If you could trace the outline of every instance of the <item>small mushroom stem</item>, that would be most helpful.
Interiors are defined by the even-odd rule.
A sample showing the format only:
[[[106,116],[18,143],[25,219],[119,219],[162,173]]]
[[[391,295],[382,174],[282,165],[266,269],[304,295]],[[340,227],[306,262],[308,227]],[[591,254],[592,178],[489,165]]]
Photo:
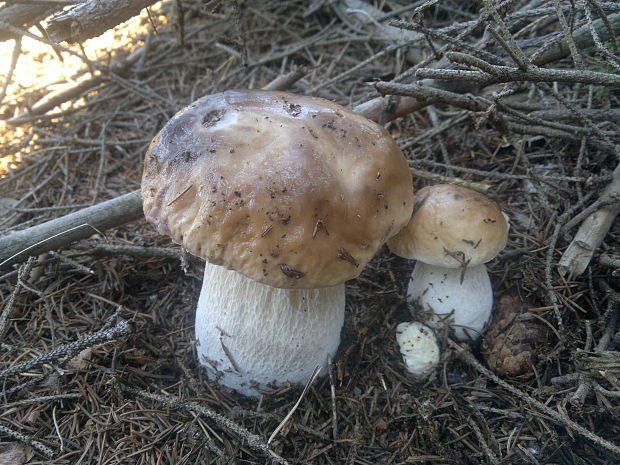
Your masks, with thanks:
[[[206,367],[210,378],[245,395],[256,396],[265,391],[290,383],[305,384],[317,366],[325,370],[328,357],[334,357],[340,341],[340,332],[344,321],[345,293],[344,284],[332,287],[316,289],[281,289],[261,284],[233,271],[207,263],[205,267],[203,284],[197,308],[195,329],[198,345],[197,350],[200,363]]]
[[[431,265],[418,261],[415,266],[408,288],[407,299],[414,307],[429,317],[428,325],[439,330],[444,324],[449,324],[454,330],[456,338],[461,341],[476,340],[480,335],[490,319],[493,303],[493,295],[490,279],[485,264],[465,268],[448,268]]]

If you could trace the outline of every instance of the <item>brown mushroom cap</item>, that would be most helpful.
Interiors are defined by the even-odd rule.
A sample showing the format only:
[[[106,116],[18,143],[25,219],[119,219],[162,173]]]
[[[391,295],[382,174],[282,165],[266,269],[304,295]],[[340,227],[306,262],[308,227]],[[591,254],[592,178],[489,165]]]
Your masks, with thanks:
[[[415,259],[431,265],[452,268],[464,266],[475,266],[491,261],[505,246],[507,241],[508,227],[506,220],[497,205],[484,195],[470,189],[448,184],[442,184],[426,187],[417,191],[414,197],[413,214],[409,223],[396,235],[387,242],[391,251],[400,256]]]
[[[406,224],[412,212],[412,179],[406,160],[397,145],[383,127],[330,101],[280,92],[237,90],[206,96],[176,114],[153,140],[147,152],[142,183],[142,194],[145,216],[159,231],[207,261],[233,269],[259,282],[281,288],[311,288],[332,286],[356,277],[382,244]]]

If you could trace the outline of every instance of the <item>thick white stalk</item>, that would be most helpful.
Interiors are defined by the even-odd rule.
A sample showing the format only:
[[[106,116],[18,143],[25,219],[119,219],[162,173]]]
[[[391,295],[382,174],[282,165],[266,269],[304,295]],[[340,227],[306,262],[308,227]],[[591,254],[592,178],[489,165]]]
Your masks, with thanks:
[[[197,308],[195,330],[198,343],[197,351],[200,362],[206,367],[210,378],[245,395],[258,396],[257,389],[267,390],[289,383],[306,384],[316,366],[322,367],[324,375],[328,356],[334,357],[340,341],[340,334],[344,319],[345,297],[344,285],[318,289],[280,289],[261,284],[233,271],[206,263],[203,284]]]
[[[474,340],[478,338],[490,319],[493,303],[493,297],[490,279],[485,265],[469,267],[465,270],[461,268],[446,268],[431,265],[418,261],[415,266],[408,288],[407,300],[430,318],[426,324],[437,329],[441,328],[445,324],[449,324],[454,330],[456,338],[461,341]]]

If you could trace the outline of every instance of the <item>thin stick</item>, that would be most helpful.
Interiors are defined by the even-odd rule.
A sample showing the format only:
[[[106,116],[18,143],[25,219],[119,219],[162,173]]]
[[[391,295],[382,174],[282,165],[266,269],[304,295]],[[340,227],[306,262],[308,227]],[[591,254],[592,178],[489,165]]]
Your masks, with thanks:
[[[310,387],[315,380],[318,376],[321,370],[320,366],[317,365],[314,370],[296,402],[291,409],[280,423],[275,429],[272,433],[267,441],[267,443],[269,446],[275,437],[282,429],[288,421],[289,421],[293,414],[299,406],[302,400],[305,396]]]
[[[0,314],[0,342],[4,337],[8,327],[8,323],[14,308],[16,296],[19,294],[23,286],[24,281],[26,281],[30,275],[32,267],[33,267],[37,260],[35,258],[31,258],[23,265],[19,269],[17,282],[14,289],[9,298],[8,302]]]
[[[328,357],[328,365],[330,385],[331,402],[332,410],[332,438],[334,441],[338,439],[338,430],[336,394],[335,387],[332,361],[331,357]]]
[[[0,91],[0,104],[2,103],[6,95],[7,90],[10,83],[12,79],[14,71],[21,53],[22,45],[21,37],[15,38],[15,42],[12,55],[10,67],[5,79],[4,85]]]
[[[410,170],[414,176],[432,180],[437,182],[453,184],[471,189],[486,194],[491,186],[487,184],[464,180],[463,178],[445,176],[430,172],[410,167]]]

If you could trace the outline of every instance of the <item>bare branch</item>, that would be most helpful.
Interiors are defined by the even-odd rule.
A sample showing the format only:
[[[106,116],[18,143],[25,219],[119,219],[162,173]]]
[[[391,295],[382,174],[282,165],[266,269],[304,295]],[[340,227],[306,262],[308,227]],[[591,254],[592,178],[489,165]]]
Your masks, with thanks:
[[[614,170],[614,177],[612,181],[602,193],[604,197],[616,196],[616,201],[612,204],[599,209],[586,218],[560,260],[558,266],[559,271],[564,275],[573,276],[577,276],[583,273],[588,266],[595,252],[603,241],[613,222],[620,211],[620,200],[617,199],[620,194],[620,165]]]
[[[70,359],[76,356],[80,352],[85,349],[104,342],[123,337],[129,334],[130,328],[129,323],[121,319],[113,326],[112,325],[120,312],[120,308],[99,330],[89,335],[83,336],[71,342],[60,345],[51,351],[36,357],[30,360],[18,363],[12,366],[0,371],[0,379],[15,375],[30,370],[35,367],[52,362],[58,362],[62,359]]]
[[[116,198],[47,222],[0,238],[0,268],[22,260],[25,257],[42,253],[65,245],[77,240],[86,238],[100,231],[118,226],[143,216],[140,195],[140,190],[129,193]]]
[[[488,105],[483,103],[479,98],[466,95],[461,95],[456,93],[415,84],[400,84],[392,82],[384,82],[382,81],[375,84],[377,91],[383,95],[393,94],[394,95],[400,95],[412,97],[419,101],[427,104],[440,103],[452,104],[465,109],[473,111],[484,111],[488,109]]]
[[[595,434],[566,416],[534,398],[507,382],[497,376],[490,370],[483,366],[474,356],[469,349],[449,340],[449,346],[469,365],[481,374],[485,376],[541,413],[548,416],[558,423],[590,440],[595,444],[607,450],[617,456],[620,456],[620,447],[613,443]]]
[[[93,2],[84,2],[69,10],[55,14],[48,22],[46,29],[48,36],[53,40],[58,42],[65,41],[69,43],[77,43],[97,36],[138,14],[144,8],[154,3],[154,0],[104,0]]]
[[[592,28],[597,32],[601,41],[605,42],[613,39],[614,36],[620,34],[620,13],[615,13],[607,16],[607,21],[599,19],[590,24],[586,24],[572,32],[571,36],[576,47],[581,50],[594,46],[594,40],[591,33]],[[570,55],[570,49],[566,40],[559,39],[555,44],[531,56],[531,62],[537,65],[541,65],[555,61]],[[538,47],[540,40],[533,40],[533,47]],[[529,49],[523,45],[526,52]]]
[[[420,68],[416,73],[416,77],[424,79],[435,79],[452,80],[475,81],[485,86],[496,83],[521,81],[542,82],[560,82],[589,84],[613,87],[620,86],[620,76],[615,74],[600,72],[581,70],[534,68],[530,67],[525,71],[515,68],[487,64],[486,68],[482,71]]]
[[[32,2],[22,4],[6,5],[0,9],[0,21],[14,26],[28,28],[43,19],[54,11],[60,9],[63,5],[56,4],[40,5]],[[16,38],[22,35],[13,31],[0,29],[0,42]]]

